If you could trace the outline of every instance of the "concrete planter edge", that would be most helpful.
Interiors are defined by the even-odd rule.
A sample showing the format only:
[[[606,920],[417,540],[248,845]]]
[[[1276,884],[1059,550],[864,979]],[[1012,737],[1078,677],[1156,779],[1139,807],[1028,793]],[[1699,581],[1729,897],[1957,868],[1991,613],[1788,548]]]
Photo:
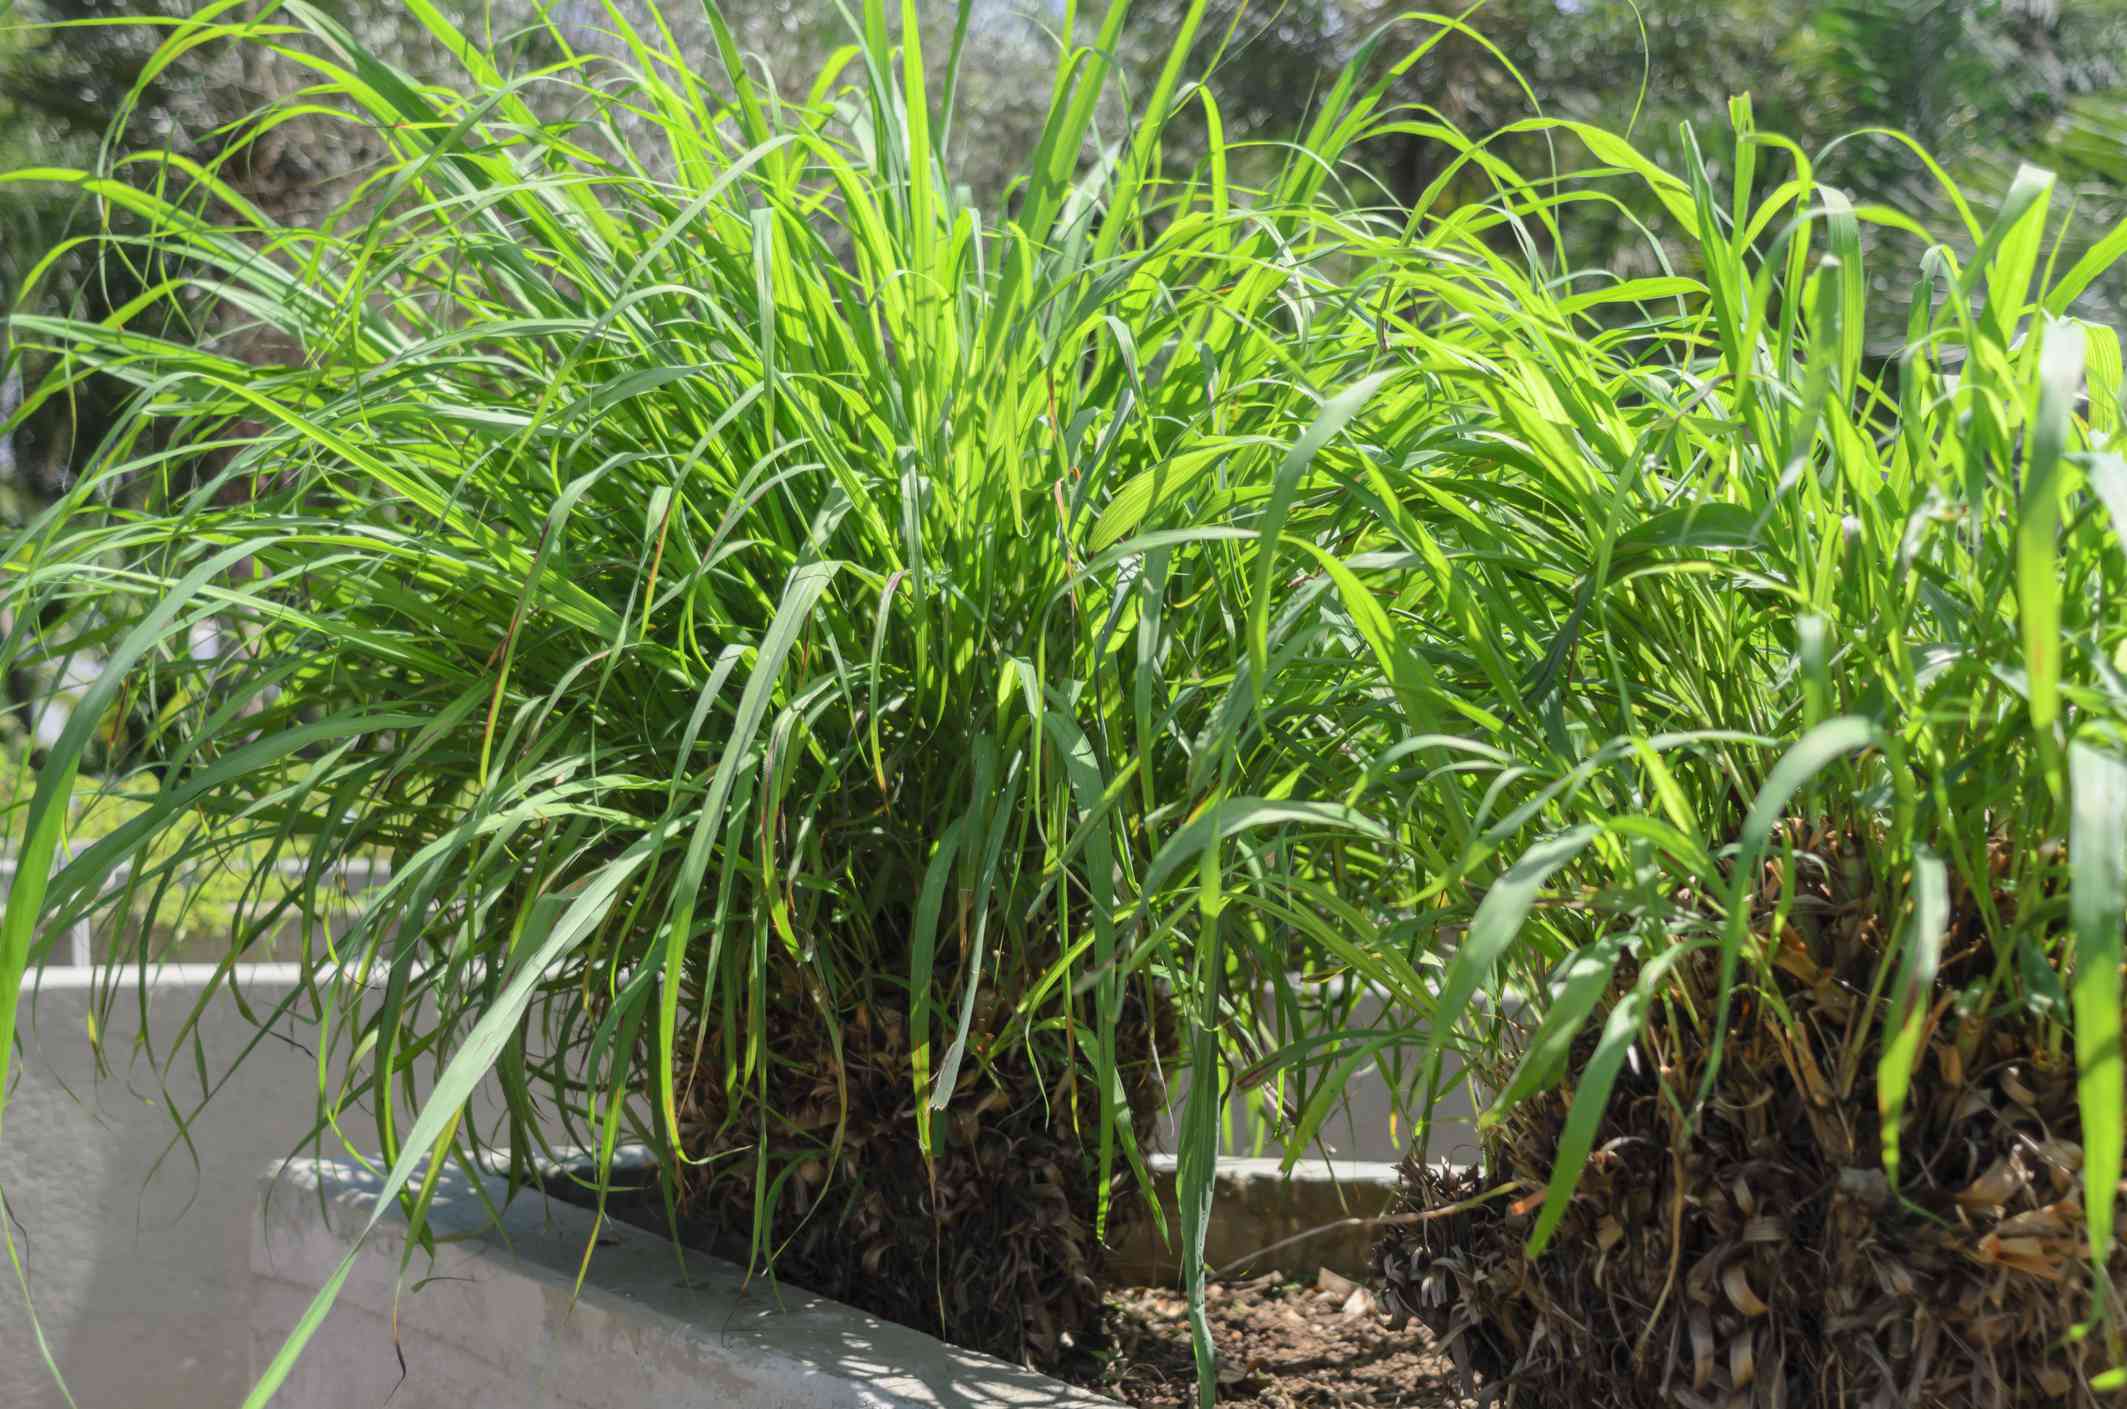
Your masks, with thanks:
[[[1206,1240],[1206,1267],[1249,1276],[1273,1271],[1295,1280],[1310,1281],[1325,1267],[1355,1281],[1367,1280],[1371,1246],[1379,1231],[1365,1222],[1389,1210],[1399,1188],[1398,1166],[1387,1162],[1310,1158],[1297,1161],[1289,1177],[1276,1158],[1225,1158],[1219,1161]],[[1132,1222],[1111,1248],[1110,1276],[1125,1284],[1179,1283],[1179,1229],[1170,1222],[1167,1245],[1148,1218]],[[1177,1210],[1175,1156],[1161,1154],[1150,1157],[1149,1171],[1163,1208]]]
[[[407,1249],[407,1224],[394,1209],[369,1237],[335,1306],[299,1359],[276,1402],[316,1409],[373,1409],[389,1400],[394,1409],[604,1409],[612,1405],[745,1406],[749,1409],[1097,1409],[1113,1402],[1032,1371],[953,1346],[792,1287],[743,1286],[742,1269],[614,1221],[595,1228],[592,1212],[530,1190],[502,1207],[505,1180],[484,1174],[484,1191],[455,1168],[441,1178],[430,1218],[436,1254]],[[285,1162],[265,1174],[253,1239],[251,1329],[255,1372],[264,1368],[371,1212],[380,1180],[350,1161],[305,1159]],[[579,1267],[595,1235],[597,1243],[580,1293],[572,1293]]]

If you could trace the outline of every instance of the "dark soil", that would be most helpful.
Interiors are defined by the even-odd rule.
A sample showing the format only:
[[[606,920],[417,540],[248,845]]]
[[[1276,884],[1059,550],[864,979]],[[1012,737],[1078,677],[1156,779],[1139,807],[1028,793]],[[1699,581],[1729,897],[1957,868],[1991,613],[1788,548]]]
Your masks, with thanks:
[[[1470,1409],[1450,1358],[1416,1320],[1397,1330],[1385,1320],[1373,1295],[1333,1273],[1323,1273],[1311,1287],[1272,1276],[1211,1286],[1208,1311],[1221,1366],[1218,1401],[1222,1409]],[[1183,1293],[1172,1287],[1107,1288],[1097,1346],[1074,1345],[1051,1374],[1137,1409],[1193,1409],[1195,1376]],[[617,1193],[608,1201],[607,1215],[662,1236],[668,1233],[662,1201],[654,1191],[641,1188]],[[545,1183],[549,1195],[570,1203],[586,1203],[584,1190],[558,1177]],[[639,1170],[637,1180],[621,1174],[621,1183],[647,1183],[652,1176]]]
[[[1314,1286],[1300,1286],[1273,1276],[1211,1287],[1207,1306],[1220,1363],[1218,1402],[1222,1409],[1460,1409],[1464,1404],[1453,1365],[1416,1322],[1399,1331],[1384,1320],[1370,1295],[1330,1273]],[[1111,1288],[1105,1303],[1106,1348],[1068,1360],[1057,1373],[1075,1383],[1139,1409],[1190,1409],[1194,1404],[1195,1375],[1183,1293],[1171,1287]]]

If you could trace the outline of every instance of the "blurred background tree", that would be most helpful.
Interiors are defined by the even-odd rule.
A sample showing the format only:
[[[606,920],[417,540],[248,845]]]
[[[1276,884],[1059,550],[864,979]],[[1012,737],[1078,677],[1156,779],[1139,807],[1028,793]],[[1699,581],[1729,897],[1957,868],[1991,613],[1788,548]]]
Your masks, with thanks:
[[[1793,137],[1856,202],[1884,202],[1921,215],[1941,238],[1957,234],[1955,215],[1923,163],[1902,143],[1868,128],[1906,132],[1972,191],[2004,193],[2021,160],[2055,167],[2077,196],[2079,233],[2091,240],[2127,214],[2127,0],[1602,0],[1488,0],[1467,21],[1508,59],[1547,114],[1623,131],[1658,166],[1683,170],[1681,124],[1690,123],[1718,184],[1729,175],[1728,98],[1750,93],[1759,128]],[[1430,30],[1407,5],[1386,0],[1213,0],[1212,82],[1227,125],[1273,141],[1290,135],[1312,94],[1377,35],[1376,68],[1383,70]],[[1473,135],[1537,113],[1515,76],[1471,39],[1453,37],[1399,76],[1390,93]],[[1682,251],[1656,248],[1633,222],[1652,213],[1641,208],[1579,207],[1570,263],[1643,276]],[[1378,144],[1376,175],[1397,199],[1413,200],[1438,176],[1447,156],[1437,144],[1407,136]],[[1188,0],[1146,0],[1135,12],[1132,55],[1143,61],[1188,8]],[[1890,337],[1904,326],[1895,304],[1914,268],[1908,259],[1875,275]],[[2127,299],[2118,279],[2093,290],[2078,311],[2118,321]],[[1501,151],[1525,170],[1542,171],[1550,158],[1540,137],[1503,142]],[[1457,195],[1484,198],[1474,172]]]

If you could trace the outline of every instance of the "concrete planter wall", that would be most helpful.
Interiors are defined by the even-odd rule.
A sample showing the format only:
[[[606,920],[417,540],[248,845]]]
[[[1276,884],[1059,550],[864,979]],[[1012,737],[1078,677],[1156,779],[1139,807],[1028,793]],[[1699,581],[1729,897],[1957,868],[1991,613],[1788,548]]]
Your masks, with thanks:
[[[279,1398],[308,1409],[416,1409],[606,1409],[620,1404],[689,1409],[1098,1409],[1112,1402],[1013,1365],[960,1349],[793,1288],[743,1287],[739,1269],[620,1223],[595,1229],[591,1212],[535,1194],[520,1196],[495,1224],[471,1182],[455,1171],[442,1180],[431,1218],[437,1256],[416,1251],[402,1280],[407,1228],[394,1211],[367,1244],[337,1303],[302,1357]],[[251,1332],[256,1360],[266,1364],[373,1207],[376,1181],[356,1166],[299,1160],[269,1174],[252,1254]],[[580,1295],[571,1290],[594,1231],[598,1245]],[[505,1189],[498,1177],[485,1192],[498,1204]]]
[[[198,965],[165,965],[152,970],[143,990],[135,976],[56,966],[30,978],[19,1009],[21,1043],[0,1152],[0,1185],[17,1222],[37,1317],[68,1387],[81,1409],[140,1405],[163,1409],[227,1409],[240,1402],[255,1377],[242,1308],[247,1304],[258,1170],[306,1148],[317,1117],[313,1032],[290,1014],[239,1064],[258,1031],[225,990],[205,1007],[196,1028],[200,1066],[189,1046],[172,1055],[167,1046],[197,1004],[212,970]],[[0,1409],[64,1409],[10,1276],[0,1291]],[[286,998],[300,977],[294,964],[239,965],[234,982],[260,1019]],[[492,1121],[501,1105],[485,1090],[475,1101],[475,1118]],[[100,1074],[88,1034],[93,1014],[108,1070]],[[193,1151],[178,1142],[173,1106],[189,1120]],[[142,1047],[143,1027],[156,1044],[153,1062]],[[202,1070],[214,1094],[202,1107]]]
[[[1309,1159],[1298,1162],[1289,1176],[1282,1172],[1280,1159],[1221,1159],[1214,1189],[1213,1211],[1206,1238],[1205,1259],[1208,1269],[1246,1275],[1275,1271],[1299,1280],[1310,1280],[1325,1266],[1353,1280],[1364,1280],[1377,1230],[1363,1222],[1387,1211],[1399,1186],[1397,1165],[1388,1162]],[[1153,1285],[1179,1278],[1179,1236],[1171,1222],[1166,1243],[1149,1219],[1132,1222],[1111,1251],[1110,1275],[1119,1283]],[[1174,1157],[1161,1155],[1152,1159],[1153,1181],[1164,1208],[1176,1212]]]
[[[298,1148],[315,1117],[314,1067],[294,1048],[243,1063],[191,1126],[199,1163],[181,1146],[168,1149],[177,1131],[152,1064],[134,1056],[141,1029],[142,1002],[122,979],[116,1002],[99,1014],[110,1073],[99,1081],[87,1032],[96,992],[89,970],[52,969],[33,979],[22,1004],[23,1043],[0,1151],[0,1184],[19,1223],[35,1309],[69,1388],[80,1406],[156,1405],[160,1409],[229,1409],[251,1381],[248,1346],[230,1325],[231,1309],[245,1300],[255,1169]],[[63,1403],[32,1337],[18,1289],[8,1286],[0,1303],[0,1404],[7,1409],[55,1409]],[[147,1029],[168,1042],[198,999],[204,974],[166,969],[145,993]],[[210,1006],[198,1027],[207,1073],[220,1078],[256,1031],[226,998]],[[257,1010],[268,1011],[288,993],[294,974],[276,967],[245,975],[244,990]],[[201,1093],[186,1061],[167,1093],[189,1116]]]

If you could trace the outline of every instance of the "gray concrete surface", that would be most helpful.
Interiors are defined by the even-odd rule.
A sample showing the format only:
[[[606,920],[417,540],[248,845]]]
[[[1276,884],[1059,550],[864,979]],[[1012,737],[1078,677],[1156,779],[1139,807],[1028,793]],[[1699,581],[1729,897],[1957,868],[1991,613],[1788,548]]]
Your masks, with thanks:
[[[407,1232],[395,1209],[369,1240],[338,1300],[285,1385],[281,1400],[308,1409],[456,1409],[606,1409],[610,1406],[707,1409],[1094,1409],[1111,1403],[1070,1386],[786,1287],[779,1299],[764,1285],[744,1286],[740,1268],[697,1254],[677,1255],[669,1242],[625,1225],[605,1224],[580,1295],[571,1291],[594,1226],[590,1212],[534,1195],[513,1202],[497,1228],[469,1180],[454,1170],[443,1178],[431,1217],[437,1253],[414,1252],[402,1278]],[[257,1358],[264,1364],[337,1264],[374,1203],[376,1179],[351,1164],[304,1160],[271,1172],[261,1186],[262,1209],[254,1245],[251,1324]]]
[[[315,1072],[304,1051],[281,1043],[241,1064],[190,1127],[197,1160],[179,1143],[166,1097],[190,1114],[200,1092],[199,1076],[184,1062],[166,1092],[147,1056],[137,1054],[143,1001],[127,987],[106,1007],[84,969],[53,969],[23,998],[23,1042],[0,1145],[0,1178],[24,1253],[36,1313],[79,1408],[229,1409],[250,1381],[248,1344],[233,1322],[244,1304],[255,1169],[297,1149],[313,1122]],[[52,1409],[64,1403],[36,1347],[19,1289],[10,1281],[0,1288],[0,1405],[7,1409]],[[210,1081],[226,1074],[255,1029],[226,997],[209,1007],[200,1026],[200,1054]],[[201,992],[200,976],[178,970],[145,994],[147,1028],[165,1040],[181,1026]],[[275,966],[250,977],[243,990],[267,1012],[288,993],[293,973]],[[110,1070],[100,1082],[86,1027],[92,1011],[98,1015]]]
[[[77,968],[48,968],[23,995],[16,1087],[10,1097],[0,1147],[0,1178],[25,1256],[35,1314],[78,1409],[232,1409],[254,1381],[246,1323],[257,1170],[294,1153],[311,1153],[317,1101],[313,1029],[291,1012],[263,1036],[226,990],[202,1010],[196,1049],[143,1048],[142,1033],[167,1044],[192,1014],[211,971],[195,965],[164,965],[142,995],[131,972],[118,977]],[[0,1278],[0,1409],[62,1409],[64,1402],[39,1351],[19,1288]],[[292,991],[300,975],[293,964],[240,965],[237,989],[261,1021]],[[501,1109],[490,1091],[474,1107],[486,1130]],[[92,1013],[102,1033],[103,1073],[87,1035]],[[190,1149],[179,1138],[173,1107],[189,1122]],[[364,1113],[346,1131],[357,1140],[370,1132]],[[326,1134],[325,1153],[339,1153],[339,1138]]]

